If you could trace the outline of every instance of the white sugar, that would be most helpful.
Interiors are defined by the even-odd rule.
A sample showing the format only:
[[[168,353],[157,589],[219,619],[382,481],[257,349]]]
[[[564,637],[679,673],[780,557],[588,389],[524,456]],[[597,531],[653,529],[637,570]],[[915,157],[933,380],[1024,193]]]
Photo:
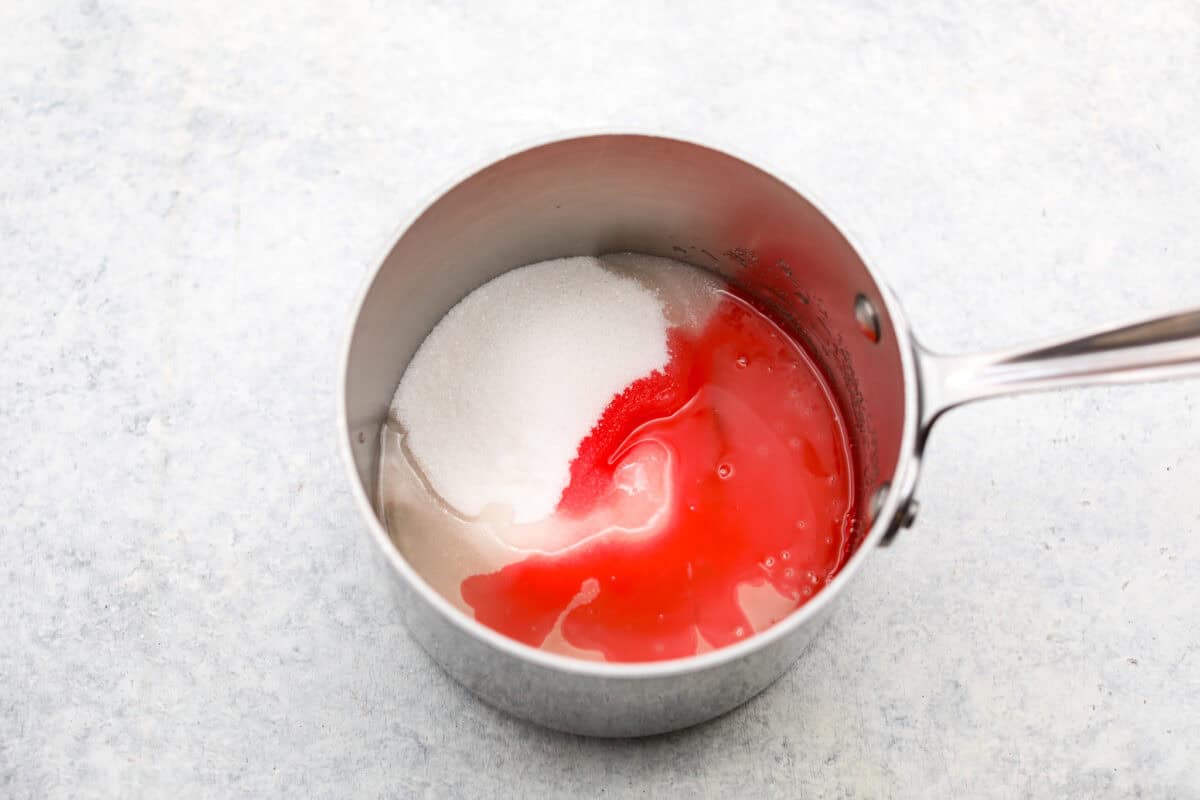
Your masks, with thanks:
[[[392,414],[406,430],[409,452],[433,489],[461,515],[478,516],[491,506],[511,510],[514,522],[531,522],[551,516],[569,480],[569,467],[582,440],[588,435],[611,400],[631,383],[667,365],[667,321],[660,298],[642,283],[606,269],[597,258],[577,257],[543,262],[511,271],[477,289],[451,309],[421,345],[404,374],[393,401]]]

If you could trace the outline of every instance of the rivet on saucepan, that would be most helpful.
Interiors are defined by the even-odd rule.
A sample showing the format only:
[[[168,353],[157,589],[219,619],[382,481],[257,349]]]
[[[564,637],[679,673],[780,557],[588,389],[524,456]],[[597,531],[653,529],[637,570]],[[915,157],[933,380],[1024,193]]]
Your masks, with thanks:
[[[855,297],[854,310],[855,317],[863,334],[872,342],[879,343],[881,332],[879,316],[874,306],[866,296],[860,293]]]

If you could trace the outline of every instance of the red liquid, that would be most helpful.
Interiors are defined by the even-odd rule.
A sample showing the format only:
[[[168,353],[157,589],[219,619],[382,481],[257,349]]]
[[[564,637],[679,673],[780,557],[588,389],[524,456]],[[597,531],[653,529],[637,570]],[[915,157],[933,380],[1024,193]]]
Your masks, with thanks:
[[[755,632],[738,599],[739,587],[768,585],[798,608],[832,577],[843,562],[851,523],[853,489],[847,439],[841,416],[818,369],[796,343],[754,307],[726,294],[702,331],[691,337],[678,328],[671,332],[668,369],[636,382],[610,404],[596,428],[582,443],[557,513],[582,517],[604,496],[622,459],[637,457],[638,446],[654,441],[673,453],[671,511],[658,530],[641,535],[605,534],[559,554],[529,556],[494,573],[471,576],[461,583],[461,594],[480,622],[519,641],[539,647],[562,616],[562,635],[569,645],[602,653],[609,661],[645,661],[693,655],[701,637],[713,648],[731,644]]]

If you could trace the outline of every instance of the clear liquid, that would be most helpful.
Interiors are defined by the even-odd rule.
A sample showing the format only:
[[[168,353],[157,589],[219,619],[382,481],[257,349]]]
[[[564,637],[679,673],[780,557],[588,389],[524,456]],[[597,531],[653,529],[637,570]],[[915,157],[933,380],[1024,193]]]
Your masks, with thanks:
[[[382,431],[379,501],[387,528],[401,553],[428,583],[463,612],[523,643],[578,658],[634,661],[685,656],[732,643],[770,626],[808,600],[835,574],[844,560],[853,494],[849,450],[840,413],[818,368],[791,337],[712,275],[677,262],[628,254],[604,257],[608,268],[636,278],[658,293],[670,324],[672,360],[665,372],[648,376],[614,399],[576,455],[571,479],[554,516],[533,523],[513,524],[511,508],[490,507],[473,519],[458,514],[433,492],[404,446],[405,431],[392,419]],[[586,342],[580,342],[580,358],[587,359]]]

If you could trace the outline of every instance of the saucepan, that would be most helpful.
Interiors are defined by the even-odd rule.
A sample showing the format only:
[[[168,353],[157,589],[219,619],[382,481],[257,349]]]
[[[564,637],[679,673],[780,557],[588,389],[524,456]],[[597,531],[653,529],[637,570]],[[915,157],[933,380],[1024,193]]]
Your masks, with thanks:
[[[414,637],[443,669],[486,702],[525,719],[559,730],[598,736],[638,736],[690,726],[728,711],[765,689],[796,662],[872,553],[916,519],[915,491],[926,438],[941,413],[966,402],[1014,392],[1200,375],[1200,308],[996,353],[943,356],[916,340],[895,297],[846,236],[810,199],[774,175],[723,152],[686,141],[643,135],[595,135],[556,141],[517,152],[474,173],[439,196],[411,220],[367,283],[355,311],[342,366],[338,432],[353,492],[400,614]],[[771,628],[734,645],[682,659],[633,664],[584,661],[533,649],[485,627],[449,604],[415,572],[392,543],[374,502],[380,439],[390,400],[411,355],[443,314],[473,289],[511,268],[552,258],[630,251],[669,257],[718,273],[757,301],[807,346],[825,372],[849,423],[858,499],[850,554],[841,572],[806,604]]]

